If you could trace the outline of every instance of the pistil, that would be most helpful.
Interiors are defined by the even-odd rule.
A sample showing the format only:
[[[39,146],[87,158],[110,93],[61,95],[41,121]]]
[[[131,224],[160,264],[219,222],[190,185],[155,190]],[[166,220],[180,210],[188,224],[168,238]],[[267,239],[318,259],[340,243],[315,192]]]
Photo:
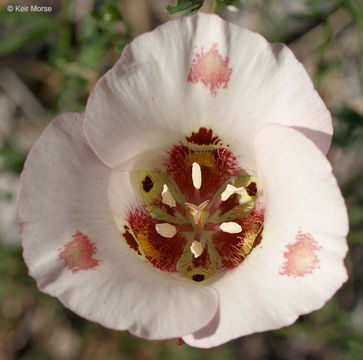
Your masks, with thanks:
[[[197,205],[190,203],[185,203],[189,210],[189,212],[193,220],[195,226],[200,230],[202,226],[202,222],[204,211],[207,206],[209,202],[209,200],[207,200],[205,201],[199,205]]]

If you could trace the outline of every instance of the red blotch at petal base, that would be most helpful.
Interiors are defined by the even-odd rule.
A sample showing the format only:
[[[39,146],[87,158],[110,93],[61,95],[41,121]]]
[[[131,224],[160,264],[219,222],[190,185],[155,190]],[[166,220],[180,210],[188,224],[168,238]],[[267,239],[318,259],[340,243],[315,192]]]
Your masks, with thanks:
[[[64,248],[59,250],[58,259],[63,260],[66,267],[74,273],[76,273],[81,270],[86,270],[94,268],[98,265],[99,261],[93,257],[97,250],[95,244],[90,241],[89,238],[79,231],[78,231],[73,235],[73,239],[65,245]]]

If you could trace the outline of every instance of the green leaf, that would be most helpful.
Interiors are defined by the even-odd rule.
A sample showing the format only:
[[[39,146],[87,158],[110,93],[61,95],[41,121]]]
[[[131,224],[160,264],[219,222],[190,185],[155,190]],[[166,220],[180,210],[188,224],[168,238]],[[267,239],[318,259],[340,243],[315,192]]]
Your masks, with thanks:
[[[363,122],[363,116],[352,108],[348,106],[344,105],[341,109],[337,111],[333,111],[333,115],[340,120],[339,125],[336,130],[333,137],[333,143],[340,146],[349,147],[362,143],[363,139],[363,130],[362,126]]]
[[[349,214],[350,215],[350,219],[351,227],[357,227],[362,224],[363,226],[363,209],[362,205],[358,203],[359,204],[353,205],[351,206]],[[362,236],[361,242],[363,243],[363,238]]]
[[[348,341],[348,351],[339,359],[344,360],[360,360],[362,356],[363,350],[363,345],[361,339],[352,339]]]
[[[363,231],[350,231],[349,235],[348,236],[348,243],[351,245],[359,244],[363,244]]]
[[[340,111],[334,113],[334,115],[343,121],[349,124],[356,126],[362,126],[363,122],[363,116],[355,110],[345,104]]]
[[[12,28],[15,26],[6,26],[10,29],[0,38],[0,55],[7,55],[20,49],[32,42],[37,41],[49,35],[58,25],[57,20],[53,17],[43,15],[39,16],[27,16],[23,13],[24,19],[19,19],[11,15],[12,19],[7,19],[7,23],[11,21],[16,26],[12,32]],[[5,24],[5,26],[9,24]]]
[[[177,2],[175,6],[166,6],[165,9],[168,14],[174,14],[178,12],[187,10],[183,15],[183,16],[187,16],[192,15],[195,13],[203,6],[204,0],[177,0]]]
[[[0,170],[1,171],[8,171],[19,172],[22,170],[26,155],[25,153],[16,148],[12,145],[8,143],[5,143],[0,149],[0,159],[2,164]]]
[[[115,51],[119,53],[123,53],[122,52],[125,47],[129,42],[130,41],[125,40],[123,41],[122,41],[115,46]]]

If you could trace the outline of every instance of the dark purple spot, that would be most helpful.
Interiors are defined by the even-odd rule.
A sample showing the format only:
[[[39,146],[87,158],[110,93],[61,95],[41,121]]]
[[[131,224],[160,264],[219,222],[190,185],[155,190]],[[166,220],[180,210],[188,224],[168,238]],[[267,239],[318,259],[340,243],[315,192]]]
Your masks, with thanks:
[[[249,196],[255,196],[257,192],[257,187],[255,182],[251,182],[246,188],[246,190]]]
[[[147,175],[143,181],[142,180],[142,185],[145,192],[149,192],[153,187],[154,184],[153,183],[152,179],[148,176]]]
[[[202,274],[196,274],[192,276],[192,280],[197,281],[195,282],[200,282],[204,280],[205,276]]]

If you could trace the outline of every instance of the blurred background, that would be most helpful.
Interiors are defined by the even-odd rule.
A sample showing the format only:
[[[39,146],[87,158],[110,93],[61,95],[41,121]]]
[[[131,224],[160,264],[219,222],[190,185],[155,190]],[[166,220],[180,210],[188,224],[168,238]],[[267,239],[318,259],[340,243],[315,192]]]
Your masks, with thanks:
[[[166,13],[165,6],[175,6],[174,0],[34,0],[0,1],[0,360],[79,360],[92,359],[121,360],[178,359],[246,360],[269,359],[298,359],[363,360],[363,95],[363,2],[358,0],[220,0],[217,5],[207,0],[199,11],[209,12],[216,11],[226,19],[263,34],[269,41],[282,41],[289,45],[310,74],[318,91],[334,116],[335,134],[329,156],[349,209],[351,231],[348,239],[350,248],[346,261],[350,279],[337,294],[323,309],[302,317],[292,326],[276,331],[248,336],[210,350],[198,350],[172,341],[145,341],[122,332],[108,330],[99,325],[84,320],[66,309],[56,300],[38,291],[23,262],[16,218],[16,201],[19,175],[28,150],[51,119],[62,112],[84,110],[88,95],[101,75],[115,63],[125,45],[137,35],[150,30],[169,19],[181,16],[183,11],[172,15]],[[51,7],[48,12],[17,12],[10,6],[33,5]],[[202,5],[203,1],[193,0],[192,4]]]

